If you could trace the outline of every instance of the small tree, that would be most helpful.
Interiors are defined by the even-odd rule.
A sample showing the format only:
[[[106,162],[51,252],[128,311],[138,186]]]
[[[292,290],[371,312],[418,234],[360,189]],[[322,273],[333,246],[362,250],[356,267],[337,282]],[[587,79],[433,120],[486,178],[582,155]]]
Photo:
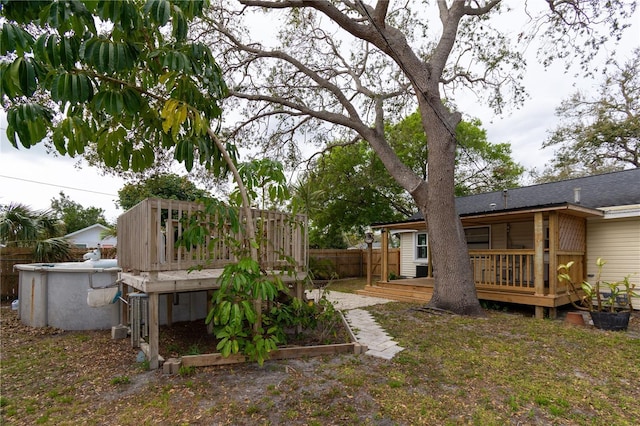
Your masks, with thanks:
[[[197,188],[187,177],[174,174],[156,174],[135,182],[124,185],[118,192],[120,207],[126,210],[131,208],[146,198],[153,197],[186,201],[194,201],[211,195],[205,190]]]
[[[64,224],[66,233],[71,233],[76,231],[98,223],[108,227],[108,223],[104,216],[104,210],[96,207],[91,207],[85,208],[78,203],[73,201],[61,191],[59,199],[53,198],[51,201],[51,209],[57,218]]]
[[[557,148],[549,166],[542,172],[543,180],[555,180],[631,168],[640,168],[640,48],[635,48],[632,57],[622,64],[614,60],[612,72],[607,73],[600,85],[597,96],[590,96],[583,92],[576,92],[556,109],[556,114],[562,121],[542,147]]]

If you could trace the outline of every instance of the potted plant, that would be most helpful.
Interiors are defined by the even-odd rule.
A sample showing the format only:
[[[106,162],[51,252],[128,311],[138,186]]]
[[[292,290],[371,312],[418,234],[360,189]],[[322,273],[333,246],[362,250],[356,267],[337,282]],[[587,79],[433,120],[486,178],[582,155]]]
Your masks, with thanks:
[[[597,272],[594,284],[584,281],[577,287],[569,273],[570,269],[574,263],[573,261],[558,266],[558,280],[568,282],[569,293],[578,295],[580,304],[571,298],[571,302],[577,309],[589,311],[595,327],[607,330],[626,330],[628,326],[630,315],[633,309],[632,298],[640,296],[635,290],[636,285],[630,282],[631,273],[624,277],[622,281],[614,282],[601,281],[602,268],[606,262],[599,257],[596,262]]]

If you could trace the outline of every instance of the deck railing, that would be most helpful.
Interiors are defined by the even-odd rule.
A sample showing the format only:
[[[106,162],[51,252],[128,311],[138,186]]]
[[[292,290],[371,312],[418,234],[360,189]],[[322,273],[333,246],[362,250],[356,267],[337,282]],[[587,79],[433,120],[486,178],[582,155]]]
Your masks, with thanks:
[[[534,292],[534,250],[470,250],[470,257],[475,281],[477,286],[489,286],[498,289],[507,289],[530,293]]]
[[[118,218],[118,265],[125,271],[155,272],[160,271],[185,270],[197,266],[208,268],[221,268],[237,260],[234,248],[228,242],[233,239],[242,240],[243,236],[234,234],[228,224],[220,228],[208,229],[203,244],[188,248],[176,244],[185,232],[188,219],[202,213],[204,205],[193,202],[149,198],[143,201],[126,212]],[[261,267],[268,270],[287,268],[303,271],[306,266],[306,217],[302,215],[293,216],[286,213],[254,209],[251,216],[260,240],[259,252]],[[217,217],[202,217],[202,224],[209,221],[218,222]],[[244,223],[245,218],[240,214],[240,223]]]
[[[535,293],[535,277],[534,250],[522,249],[503,250],[493,249],[491,250],[469,250],[476,287],[502,290],[517,291],[523,293]],[[542,281],[543,280],[546,294],[564,294],[568,290],[566,284],[557,280],[557,271],[550,271],[550,264],[555,267],[559,264],[565,264],[572,260],[576,265],[571,272],[574,282],[580,283],[583,279],[583,253],[569,252],[558,252],[556,262],[550,262],[548,250],[544,252],[544,256]]]

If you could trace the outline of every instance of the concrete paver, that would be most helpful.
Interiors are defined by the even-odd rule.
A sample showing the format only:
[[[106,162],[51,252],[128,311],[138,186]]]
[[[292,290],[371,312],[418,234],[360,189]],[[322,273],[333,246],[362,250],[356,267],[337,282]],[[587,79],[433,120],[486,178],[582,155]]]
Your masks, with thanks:
[[[377,322],[369,312],[359,308],[391,302],[391,300],[376,297],[364,296],[348,293],[331,291],[327,293],[327,299],[333,303],[337,309],[342,311],[354,334],[358,342],[369,347],[366,353],[364,354],[389,360],[404,349],[393,340]],[[308,290],[307,297],[314,300],[319,300],[321,294],[319,290]]]

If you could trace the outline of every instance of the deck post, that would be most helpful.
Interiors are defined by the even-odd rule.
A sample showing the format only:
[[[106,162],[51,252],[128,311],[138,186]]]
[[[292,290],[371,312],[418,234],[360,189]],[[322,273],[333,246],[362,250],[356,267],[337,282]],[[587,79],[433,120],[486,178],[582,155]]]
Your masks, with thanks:
[[[167,326],[171,327],[173,322],[173,303],[175,296],[176,298],[176,293],[167,293],[166,296],[166,314]]]
[[[544,245],[545,241],[544,234],[544,218],[542,212],[536,212],[534,216],[534,287],[536,295],[544,295]],[[544,306],[535,306],[535,317],[538,319],[544,319]]]
[[[149,369],[154,370],[159,368],[159,316],[158,312],[159,304],[159,296],[157,292],[148,293],[149,313]]]
[[[549,261],[548,265],[549,271],[549,295],[556,296],[558,292],[557,287],[557,273],[558,261],[559,239],[559,216],[558,212],[554,211],[549,213]],[[557,310],[554,308],[549,308],[549,317],[554,320],[557,315]]]
[[[389,259],[388,250],[388,231],[385,227],[382,230],[382,238],[381,243],[382,245],[381,250],[382,256],[381,262],[382,264],[380,281],[384,282],[388,281],[389,272],[388,257]]]

